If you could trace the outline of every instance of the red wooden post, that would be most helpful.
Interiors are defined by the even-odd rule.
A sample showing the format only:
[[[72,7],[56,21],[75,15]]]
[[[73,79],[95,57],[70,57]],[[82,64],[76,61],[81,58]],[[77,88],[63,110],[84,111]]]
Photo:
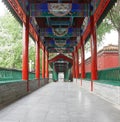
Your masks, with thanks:
[[[74,67],[75,67],[74,71],[75,75],[74,73],[75,77],[76,79],[77,77],[77,72],[76,68],[77,70],[76,66],[77,68],[76,61],[76,52],[74,50]]]
[[[75,67],[74,71],[75,75],[74,73],[75,77],[76,78],[77,78],[76,75],[76,54],[74,50],[74,67]]]
[[[76,78],[79,78],[79,56],[77,46],[76,49]]]
[[[48,78],[48,53],[49,52],[45,51],[45,57],[46,55],[45,62],[45,78]]]
[[[27,82],[27,91],[29,91],[29,80],[28,82],[29,76],[29,65],[28,61],[29,63],[28,58],[28,53],[29,39],[29,17],[26,16],[26,23],[23,23],[23,43],[22,58],[22,80],[26,80]]]
[[[36,63],[35,65],[36,69],[35,67],[36,71],[35,69],[36,79],[38,79],[38,87],[40,87],[40,45],[39,38],[38,36],[38,41],[36,41]]]
[[[75,61],[74,52],[72,53],[73,63],[73,67],[72,72],[73,74],[73,78],[75,78]]]
[[[77,76],[78,78],[77,73],[78,70],[77,65],[77,54],[76,53],[77,53],[75,49],[75,69],[76,80],[77,82]]]
[[[45,78],[47,78],[47,51],[45,49]]]
[[[46,78],[46,51],[44,46],[44,78]]]
[[[84,47],[82,37],[81,38],[81,78],[84,79],[85,77],[85,58]]]
[[[42,51],[42,77],[44,80],[45,76],[45,46]]]
[[[47,51],[47,56],[46,61],[47,59],[46,67],[46,71],[47,69],[46,74],[46,78],[49,78],[49,64],[48,63],[49,53]]]
[[[73,52],[74,56],[74,78],[76,78],[76,57],[75,52]]]
[[[91,26],[91,91],[93,91],[93,80],[97,80],[97,45],[96,32],[96,25],[94,21],[94,16],[91,16],[90,19],[91,24],[90,22]]]

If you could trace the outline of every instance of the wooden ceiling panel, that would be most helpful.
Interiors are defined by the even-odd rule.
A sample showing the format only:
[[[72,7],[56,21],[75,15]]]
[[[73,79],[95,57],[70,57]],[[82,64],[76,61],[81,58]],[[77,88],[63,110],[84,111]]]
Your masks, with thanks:
[[[90,0],[61,0],[61,3],[76,3],[80,4],[85,3],[90,3],[92,1]],[[58,3],[58,0],[29,0],[30,3]]]
[[[70,17],[53,17],[51,18],[50,19],[50,20],[55,21],[69,21],[70,19]]]
[[[84,18],[74,18],[73,28],[80,28],[84,20]]]
[[[40,28],[47,28],[48,27],[47,24],[46,18],[36,18],[36,20]]]

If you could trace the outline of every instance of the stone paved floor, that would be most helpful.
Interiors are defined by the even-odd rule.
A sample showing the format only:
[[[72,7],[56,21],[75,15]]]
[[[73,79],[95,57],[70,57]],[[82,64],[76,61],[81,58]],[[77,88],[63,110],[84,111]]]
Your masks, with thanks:
[[[74,83],[69,83],[57,82],[55,83],[51,83],[43,87],[29,95],[21,99],[5,108],[0,111],[0,122],[120,122],[120,110],[116,109],[113,104],[107,102],[95,95],[90,93],[79,87]]]

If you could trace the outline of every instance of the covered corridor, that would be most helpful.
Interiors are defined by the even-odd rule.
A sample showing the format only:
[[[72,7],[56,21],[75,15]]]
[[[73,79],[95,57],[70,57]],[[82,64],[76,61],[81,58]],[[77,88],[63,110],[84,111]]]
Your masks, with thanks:
[[[45,86],[28,95],[17,101],[8,106],[0,111],[0,122],[119,122],[120,120],[120,110],[118,109],[112,104],[100,98],[94,94],[87,91],[82,88],[75,83],[77,82],[52,82]]]
[[[2,0],[13,15],[22,26],[23,24],[23,38],[21,42],[23,44],[22,48],[21,61],[22,63],[21,70],[0,68],[0,107],[2,106],[3,109],[0,108],[0,122],[120,122],[120,110],[118,106],[120,105],[120,67],[106,70],[102,71],[98,71],[97,64],[97,34],[96,32],[99,25],[100,25],[107,14],[115,4],[118,0],[25,0]],[[34,72],[30,72],[29,67],[29,54],[30,48],[29,37],[31,36],[35,43]],[[90,72],[85,72],[85,44],[90,40],[91,54],[91,65]],[[108,100],[110,99],[114,104],[108,102],[94,94],[96,92],[99,94],[104,94]],[[64,73],[64,82],[52,82],[55,81],[59,81],[58,76],[60,72]],[[89,85],[89,92],[83,88],[84,85],[86,89]],[[49,76],[50,72],[53,77],[51,79]],[[90,82],[83,82],[87,79]],[[81,68],[78,66],[81,62]],[[118,105],[116,108],[115,104]],[[67,82],[72,81],[74,82]]]

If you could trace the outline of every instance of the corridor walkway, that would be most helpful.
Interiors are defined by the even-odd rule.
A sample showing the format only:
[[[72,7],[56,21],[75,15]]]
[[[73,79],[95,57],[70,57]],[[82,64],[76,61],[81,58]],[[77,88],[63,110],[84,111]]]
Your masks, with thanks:
[[[0,122],[120,122],[120,110],[116,109],[113,104],[107,102],[95,95],[90,93],[79,87],[74,83],[54,82],[56,83],[51,83],[28,95],[14,103],[5,108],[0,111]]]

